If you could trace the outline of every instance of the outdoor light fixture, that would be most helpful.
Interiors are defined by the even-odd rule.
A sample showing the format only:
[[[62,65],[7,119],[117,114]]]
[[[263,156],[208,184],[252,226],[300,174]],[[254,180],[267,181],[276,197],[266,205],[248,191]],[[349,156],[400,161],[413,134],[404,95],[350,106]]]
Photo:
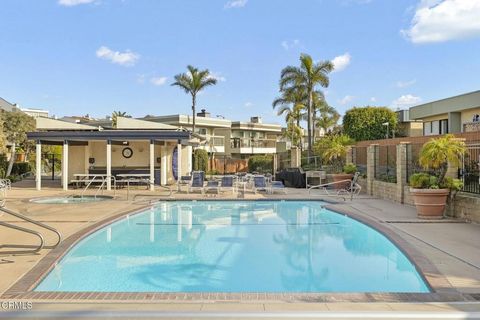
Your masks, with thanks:
[[[382,123],[382,125],[387,127],[386,138],[387,140],[389,137],[389,122],[386,122]]]

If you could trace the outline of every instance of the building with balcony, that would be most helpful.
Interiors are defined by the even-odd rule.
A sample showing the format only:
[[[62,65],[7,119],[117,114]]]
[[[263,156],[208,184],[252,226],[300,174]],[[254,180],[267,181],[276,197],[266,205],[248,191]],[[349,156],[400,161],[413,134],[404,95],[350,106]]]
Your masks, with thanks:
[[[279,149],[286,149],[285,142],[279,142],[282,135],[282,126],[275,124],[263,124],[261,117],[252,117],[249,122],[236,121],[232,122],[230,140],[228,153],[231,154],[232,158],[243,159],[248,159],[251,155],[260,154],[273,154],[284,150]]]
[[[411,107],[409,111],[411,120],[421,120],[423,123],[423,135],[434,135],[450,133],[455,133],[476,131],[480,131],[480,90],[427,103]]]
[[[232,121],[217,117],[213,117],[204,108],[198,114],[197,112],[195,133],[199,134],[205,138],[205,142],[195,148],[200,148],[217,155],[225,155],[227,150],[226,146],[226,142],[229,142],[231,129]],[[141,119],[143,120],[167,124],[191,130],[193,125],[193,117],[189,115],[175,114],[177,115],[155,116],[148,116]]]

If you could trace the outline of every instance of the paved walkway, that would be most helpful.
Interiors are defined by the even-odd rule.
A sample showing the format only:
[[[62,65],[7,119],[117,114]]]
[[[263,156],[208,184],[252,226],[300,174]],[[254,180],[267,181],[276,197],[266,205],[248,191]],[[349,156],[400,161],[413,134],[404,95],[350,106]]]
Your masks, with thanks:
[[[480,293],[480,225],[466,223],[456,220],[446,220],[435,222],[428,222],[416,219],[415,207],[401,205],[391,202],[362,196],[353,202],[347,201],[334,205],[341,209],[354,210],[360,214],[376,220],[392,230],[413,245],[431,260],[457,290],[463,293]],[[139,209],[147,205],[150,201],[168,197],[168,192],[161,190],[152,193],[146,190],[134,190],[127,201],[125,189],[115,192],[116,200],[85,204],[56,205],[34,204],[27,201],[35,197],[79,194],[80,190],[65,192],[57,188],[46,188],[40,192],[33,189],[30,181],[14,187],[8,194],[7,207],[58,228],[66,238],[79,230],[115,214]],[[206,304],[202,303],[192,304],[173,304],[163,305],[135,304],[137,310],[152,310],[156,312],[171,311],[257,311],[264,312],[287,311],[356,311],[390,311],[394,310],[435,312],[448,310],[452,316],[460,311],[480,311],[480,305],[476,303],[442,303],[432,304],[386,303],[363,303],[347,304],[343,303],[307,304],[264,303]],[[50,250],[42,250],[38,255],[0,256],[0,295],[33,267]],[[93,307],[97,310],[131,310],[131,305],[123,303],[99,304],[75,301],[59,304],[50,301],[36,302],[35,311],[88,310]],[[15,231],[2,229],[0,236],[0,243],[26,243],[33,240]],[[305,189],[289,189],[288,195],[272,195],[271,198],[281,198],[298,199],[309,197]],[[184,193],[174,195],[176,199],[192,198],[201,199],[202,195],[188,195]],[[13,218],[3,215],[0,221],[7,221],[20,225],[26,225]],[[261,198],[265,196],[247,193],[244,198],[251,199]],[[52,241],[53,237],[49,236],[46,241]],[[5,313],[0,312],[0,318],[4,317]]]

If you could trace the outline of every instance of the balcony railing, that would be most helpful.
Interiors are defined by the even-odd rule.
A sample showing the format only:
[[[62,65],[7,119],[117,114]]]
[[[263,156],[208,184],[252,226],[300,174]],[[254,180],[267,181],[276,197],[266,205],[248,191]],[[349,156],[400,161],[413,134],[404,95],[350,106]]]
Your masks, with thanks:
[[[262,139],[240,138],[231,138],[231,148],[235,149],[236,148],[276,148],[276,139]]]

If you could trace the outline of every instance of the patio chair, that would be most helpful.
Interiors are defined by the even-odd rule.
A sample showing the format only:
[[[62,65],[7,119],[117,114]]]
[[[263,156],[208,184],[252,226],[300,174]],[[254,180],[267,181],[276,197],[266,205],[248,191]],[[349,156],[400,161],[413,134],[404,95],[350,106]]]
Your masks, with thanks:
[[[212,180],[211,181],[207,181],[207,183],[204,189],[203,193],[205,194],[209,192],[209,191],[213,191],[217,193],[215,194],[219,194],[220,189],[219,182],[220,181]]]
[[[188,187],[188,193],[192,192],[193,191],[200,190],[203,195],[204,191],[204,187],[205,175],[204,171],[194,171],[193,173],[192,171],[192,176],[190,184]]]
[[[0,179],[0,187],[5,188],[7,190],[11,190],[11,180],[9,179]]]
[[[270,192],[273,193],[276,191],[279,191],[285,193],[283,194],[287,194],[287,190],[285,186],[282,181],[272,181],[270,185]]]
[[[257,175],[253,177],[253,190],[255,194],[259,191],[263,191],[268,192],[268,187],[267,185],[265,176],[259,175]]]
[[[233,193],[235,193],[234,181],[234,177],[232,176],[223,176],[221,181],[220,190],[221,191],[230,191]]]
[[[181,176],[177,181],[177,191],[180,192],[182,191],[182,187],[185,186],[188,188],[191,182],[192,177],[188,175],[184,175],[186,176]]]
[[[313,186],[309,188],[309,195],[311,195],[311,191],[315,189],[319,189],[324,192],[320,196],[331,196],[342,197],[345,201],[348,196],[353,201],[353,197],[359,194],[361,190],[361,186],[358,183],[360,173],[356,172],[354,176],[350,181],[350,179],[334,182]]]

